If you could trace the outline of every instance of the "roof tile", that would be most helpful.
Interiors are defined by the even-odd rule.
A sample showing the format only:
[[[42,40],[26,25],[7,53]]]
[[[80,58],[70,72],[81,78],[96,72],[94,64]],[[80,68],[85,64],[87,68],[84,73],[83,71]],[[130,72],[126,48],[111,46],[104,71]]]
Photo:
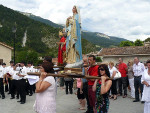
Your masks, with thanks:
[[[98,55],[100,56],[109,55],[125,55],[140,54],[150,54],[150,46],[132,46],[128,47],[124,47],[110,48],[104,48],[100,51]]]

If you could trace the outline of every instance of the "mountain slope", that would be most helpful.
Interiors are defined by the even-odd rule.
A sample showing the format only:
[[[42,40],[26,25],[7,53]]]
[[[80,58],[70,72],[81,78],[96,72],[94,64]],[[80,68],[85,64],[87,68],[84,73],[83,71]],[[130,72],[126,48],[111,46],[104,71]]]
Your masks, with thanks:
[[[62,28],[64,27],[58,24],[56,24],[49,20],[41,18],[41,17],[33,15],[34,14],[29,13],[19,12],[22,13],[24,15],[28,16],[28,17],[37,21],[39,21],[48,25],[58,28]]]
[[[60,26],[52,27],[56,24],[52,24],[52,26],[48,24],[46,24],[42,22],[36,21],[18,12],[8,8],[1,5],[0,6],[0,22],[2,25],[2,27],[0,27],[0,41],[5,43],[11,46],[13,46],[13,41],[14,35],[12,32],[12,26],[13,28],[15,21],[17,25],[16,40],[16,50],[18,53],[23,50],[29,51],[33,51],[37,52],[40,56],[43,56],[50,55],[54,57],[57,57],[58,45],[55,43],[59,41],[58,34],[58,30],[59,32],[60,28],[55,28]],[[84,38],[82,41],[82,45],[90,45],[87,47],[83,46],[83,54],[88,53],[92,51],[95,51],[96,49],[95,45],[94,45],[86,40]],[[27,37],[25,45],[25,47],[22,47],[23,37],[25,36]]]
[[[101,33],[95,32],[84,32],[83,30],[82,34],[82,38],[83,38],[93,43],[94,44],[98,45],[102,47],[107,47],[120,45],[118,44],[122,41],[126,41],[126,39],[115,37],[106,35]]]
[[[4,27],[0,28],[0,41],[3,42],[4,42],[10,45],[13,45],[13,40],[14,36],[12,32],[12,26],[13,28],[15,21],[17,25],[16,40],[16,48],[18,51],[21,47],[24,34],[24,33],[27,29],[27,38],[26,47],[30,49],[32,49],[38,52],[39,53],[45,53],[48,49],[52,49],[54,47],[50,48],[47,48],[47,45],[41,40],[46,38],[50,38],[53,39],[51,40],[56,42],[59,39],[55,38],[58,37],[58,33],[59,29],[50,26],[31,19],[15,11],[5,7],[1,5],[0,6],[0,20],[3,26]],[[53,46],[56,47],[56,45]]]

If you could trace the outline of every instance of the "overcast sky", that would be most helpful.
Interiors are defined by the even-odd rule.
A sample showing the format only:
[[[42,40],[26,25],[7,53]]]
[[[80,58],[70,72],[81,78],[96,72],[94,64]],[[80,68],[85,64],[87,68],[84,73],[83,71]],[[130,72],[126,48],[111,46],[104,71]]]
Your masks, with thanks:
[[[65,24],[66,19],[67,17],[72,15],[72,7],[77,4],[80,8],[81,17],[82,21],[82,29],[90,31],[103,33],[112,36],[122,37],[123,38],[134,41],[137,39],[139,39],[143,40],[150,36],[150,0],[0,0],[0,4],[1,4],[5,6],[19,11],[31,13],[35,15],[40,16],[43,18],[48,19],[56,23]]]

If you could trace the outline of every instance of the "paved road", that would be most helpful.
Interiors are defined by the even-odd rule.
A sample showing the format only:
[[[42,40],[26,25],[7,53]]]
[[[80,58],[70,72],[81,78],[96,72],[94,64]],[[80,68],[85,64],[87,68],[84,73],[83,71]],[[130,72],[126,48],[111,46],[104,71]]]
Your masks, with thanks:
[[[6,93],[6,99],[2,100],[0,97],[0,113],[36,113],[33,110],[33,106],[35,98],[35,95],[31,97],[27,96],[27,103],[23,105],[19,104],[16,99],[12,100],[10,100],[10,95],[7,95]],[[109,113],[143,113],[144,104],[139,103],[141,102],[135,103],[132,102],[133,100],[129,98],[125,98],[125,99],[121,97],[118,97],[118,99],[114,101],[115,100],[110,100],[110,106]],[[81,113],[85,112],[78,109],[79,108],[78,101],[75,94],[71,95],[65,95],[65,91],[58,88],[57,101],[57,113]]]

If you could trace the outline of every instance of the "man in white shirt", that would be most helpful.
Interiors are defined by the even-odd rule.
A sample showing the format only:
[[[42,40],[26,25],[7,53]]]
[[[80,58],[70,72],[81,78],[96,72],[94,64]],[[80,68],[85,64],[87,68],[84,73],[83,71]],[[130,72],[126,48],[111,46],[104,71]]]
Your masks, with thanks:
[[[26,77],[25,77],[27,74],[27,70],[25,66],[25,63],[23,62],[20,63],[21,67],[21,68],[18,74],[19,78],[18,83],[19,87],[20,101],[16,101],[19,102],[21,103],[19,104],[24,104],[26,101]]]
[[[2,67],[4,68],[4,74],[6,74],[6,70],[7,72],[6,67],[6,63],[2,63]]]
[[[145,68],[143,63],[140,63],[138,58],[136,56],[134,59],[133,71],[134,73],[134,80],[135,94],[135,100],[132,102],[136,102],[140,101],[139,96],[139,89],[140,87],[141,97],[142,97],[143,88],[143,84],[141,84],[141,78],[144,72]]]
[[[27,91],[25,92],[30,93],[29,96],[32,96],[33,92],[36,92],[34,91],[35,89],[35,84],[31,85],[30,86],[29,82],[26,82],[26,86],[27,84],[26,89]],[[35,72],[35,70],[32,65],[32,62],[28,62],[27,67],[27,73],[30,72]]]
[[[12,61],[10,61],[10,66],[6,67],[6,72],[8,79],[8,84],[5,88],[7,89],[8,88],[9,93],[7,94],[11,94],[10,87],[11,89],[11,78],[9,77],[11,77],[10,73],[13,69],[14,62]],[[9,89],[8,87],[9,84]]]
[[[18,82],[19,76],[17,75],[19,72],[19,70],[20,68],[15,65],[14,67],[13,65],[13,70],[10,72],[12,80],[11,81],[11,89],[10,87],[11,93],[11,98],[9,99],[14,99],[15,97],[15,93],[17,93],[17,99],[19,99],[18,85],[17,82],[18,84],[17,80]],[[19,68],[18,70],[15,68]]]
[[[7,82],[5,78],[7,70],[6,65],[6,63],[2,63],[2,66],[4,70],[3,71],[4,73],[3,78],[3,82],[5,85],[6,86]],[[5,87],[5,88],[6,88],[7,87]],[[6,89],[5,90],[6,92]],[[8,92],[8,89],[7,90]]]
[[[2,99],[6,98],[5,97],[4,90],[3,79],[4,73],[4,69],[1,64],[1,61],[0,63],[0,92],[2,96]]]

